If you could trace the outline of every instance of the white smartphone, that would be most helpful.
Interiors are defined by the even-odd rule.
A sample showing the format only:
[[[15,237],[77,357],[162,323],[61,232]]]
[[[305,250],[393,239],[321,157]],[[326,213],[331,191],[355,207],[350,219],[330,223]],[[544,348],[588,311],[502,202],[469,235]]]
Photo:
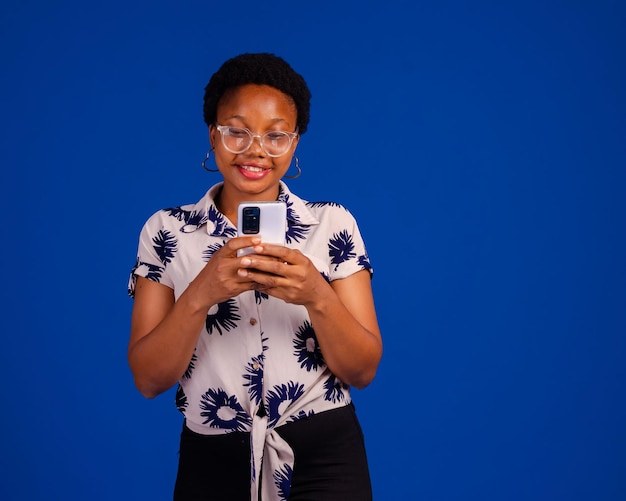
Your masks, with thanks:
[[[265,202],[243,202],[238,207],[238,236],[251,236],[255,235],[261,238],[262,243],[269,243],[281,245],[285,245],[285,234],[287,227],[287,220],[286,215],[287,211],[285,202],[271,201]],[[237,256],[241,256],[253,253],[253,247],[248,247],[238,250]]]

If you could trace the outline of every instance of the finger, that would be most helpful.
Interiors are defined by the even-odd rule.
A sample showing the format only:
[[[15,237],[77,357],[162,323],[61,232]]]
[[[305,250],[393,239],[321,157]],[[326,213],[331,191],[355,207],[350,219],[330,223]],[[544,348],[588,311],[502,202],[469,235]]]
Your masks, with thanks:
[[[261,243],[261,244],[254,246],[254,253],[256,254],[275,257],[278,261],[295,264],[299,262],[301,254],[300,251],[283,246],[272,244],[267,244]]]
[[[231,252],[235,253],[239,250],[248,247],[253,247],[257,245],[261,242],[260,238],[255,236],[243,236],[241,237],[236,237],[229,240],[226,245]]]
[[[272,289],[278,289],[284,285],[288,283],[285,278],[280,276],[266,273],[258,272],[254,270],[245,270],[246,276],[250,281],[256,285],[254,289],[261,291],[266,291]]]
[[[238,273],[241,276],[249,276],[249,273],[256,271],[266,274],[276,275],[285,277],[288,275],[289,269],[292,265],[284,262],[277,258],[265,256],[259,256],[255,254],[245,257],[240,261],[241,267]]]

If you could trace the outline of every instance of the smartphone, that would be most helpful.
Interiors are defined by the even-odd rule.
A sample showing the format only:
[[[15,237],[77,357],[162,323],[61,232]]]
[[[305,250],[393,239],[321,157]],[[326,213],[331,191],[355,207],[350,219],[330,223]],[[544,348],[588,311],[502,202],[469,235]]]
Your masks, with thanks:
[[[287,227],[287,222],[286,215],[287,211],[285,202],[271,201],[266,202],[243,202],[238,207],[238,236],[251,236],[255,235],[260,237],[263,243],[269,243],[281,245],[285,245],[285,235]],[[237,256],[241,256],[253,253],[253,247],[248,247],[238,250]]]

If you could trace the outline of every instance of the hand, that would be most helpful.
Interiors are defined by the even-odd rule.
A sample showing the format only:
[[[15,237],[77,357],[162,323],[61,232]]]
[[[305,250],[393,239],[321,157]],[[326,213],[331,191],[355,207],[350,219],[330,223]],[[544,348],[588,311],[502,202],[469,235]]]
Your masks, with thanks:
[[[244,236],[230,239],[224,246],[214,253],[201,271],[191,283],[189,287],[198,299],[207,309],[214,305],[234,297],[245,291],[258,289],[260,284],[255,283],[253,279],[237,272],[247,265],[241,264],[245,257],[237,257],[237,250],[257,245],[262,241],[257,237]]]
[[[241,279],[246,279],[252,283],[255,289],[281,299],[288,303],[297,304],[307,306],[311,305],[325,293],[330,292],[330,287],[319,271],[308,258],[298,250],[271,244],[263,244],[254,246],[254,253],[241,258],[238,274]]]

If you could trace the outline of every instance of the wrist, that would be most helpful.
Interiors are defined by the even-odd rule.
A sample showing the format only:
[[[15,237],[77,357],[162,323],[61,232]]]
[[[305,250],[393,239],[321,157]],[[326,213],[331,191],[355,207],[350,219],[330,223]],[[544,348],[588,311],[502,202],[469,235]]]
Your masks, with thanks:
[[[332,306],[334,302],[338,300],[337,296],[329,283],[322,279],[323,283],[321,287],[314,289],[312,295],[312,300],[304,305],[310,312],[323,313],[328,311]]]

